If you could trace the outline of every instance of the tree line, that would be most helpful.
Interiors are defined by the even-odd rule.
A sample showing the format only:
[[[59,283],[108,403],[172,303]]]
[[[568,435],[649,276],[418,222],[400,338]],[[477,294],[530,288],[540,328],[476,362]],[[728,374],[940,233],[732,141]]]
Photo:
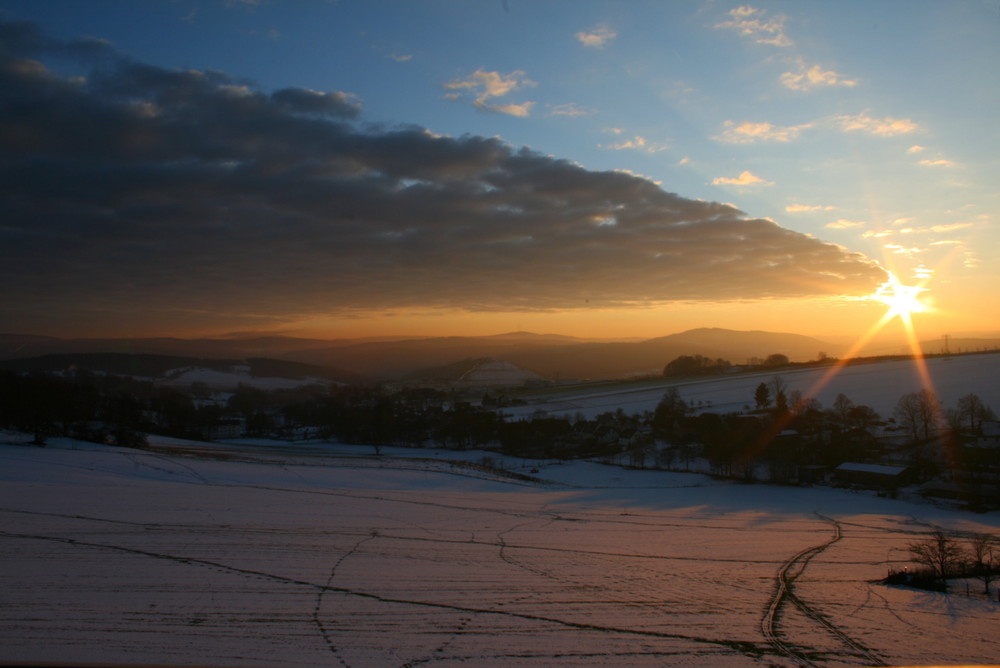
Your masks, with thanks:
[[[963,543],[941,530],[935,530],[927,538],[910,543],[907,548],[912,561],[919,565],[913,572],[907,568],[893,571],[884,581],[889,584],[903,584],[938,591],[947,591],[947,580],[955,578],[973,578],[982,582],[984,594],[989,597],[991,593],[991,584],[1000,579],[1000,542],[994,534],[977,532],[969,534]]]
[[[144,445],[146,432],[210,441],[220,420],[239,420],[245,436],[310,437],[374,446],[424,446],[493,449],[512,456],[551,458],[605,457],[634,466],[689,470],[694,460],[703,459],[715,475],[750,480],[759,479],[762,466],[771,482],[801,482],[803,466],[835,467],[844,462],[882,462],[892,452],[880,433],[889,424],[907,432],[912,442],[927,441],[946,422],[955,433],[974,433],[985,420],[996,419],[991,409],[974,393],[961,397],[949,411],[927,390],[901,396],[891,419],[883,420],[875,410],[839,394],[829,409],[789,387],[779,374],[758,386],[752,398],[755,408],[725,415],[685,401],[676,388],[668,388],[654,410],[638,415],[615,410],[592,417],[537,414],[516,420],[506,418],[503,407],[513,402],[507,397],[488,394],[476,404],[450,392],[422,387],[392,391],[370,386],[316,385],[267,392],[244,384],[224,400],[215,400],[206,386],[196,383],[185,391],[127,377],[72,371],[59,375],[0,372],[0,426],[33,433],[39,445],[51,436],[65,436],[126,446]],[[940,472],[940,464],[919,447],[912,447],[910,463],[918,476],[927,480]],[[1000,465],[995,451],[982,449],[964,463],[975,470],[988,471]]]

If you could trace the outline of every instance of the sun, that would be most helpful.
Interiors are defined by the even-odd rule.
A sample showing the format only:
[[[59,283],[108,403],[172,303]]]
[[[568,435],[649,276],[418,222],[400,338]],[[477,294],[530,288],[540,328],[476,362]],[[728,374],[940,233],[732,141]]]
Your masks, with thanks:
[[[921,286],[909,286],[901,284],[895,276],[890,273],[889,280],[884,283],[877,289],[872,298],[887,305],[886,320],[897,316],[904,320],[909,320],[910,314],[925,312],[931,309],[919,300],[920,294],[928,290]]]

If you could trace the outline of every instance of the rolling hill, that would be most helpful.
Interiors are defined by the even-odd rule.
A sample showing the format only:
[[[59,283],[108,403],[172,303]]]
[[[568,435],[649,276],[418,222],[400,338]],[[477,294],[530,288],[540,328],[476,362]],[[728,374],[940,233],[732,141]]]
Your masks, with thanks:
[[[200,339],[156,338],[132,339],[70,339],[17,335],[0,335],[0,361],[57,354],[116,353],[126,355],[160,355],[206,359],[229,359],[270,358],[327,367],[378,380],[396,380],[421,369],[457,363],[469,359],[488,357],[507,361],[550,378],[615,378],[659,372],[667,362],[681,355],[699,354],[712,358],[722,358],[738,364],[774,353],[783,353],[794,361],[814,360],[819,351],[836,349],[825,342],[801,335],[769,332],[746,332],[722,329],[698,329],[657,338],[633,341],[591,340],[567,336],[517,332],[481,337],[431,337],[394,340],[325,340],[275,336],[265,337]]]

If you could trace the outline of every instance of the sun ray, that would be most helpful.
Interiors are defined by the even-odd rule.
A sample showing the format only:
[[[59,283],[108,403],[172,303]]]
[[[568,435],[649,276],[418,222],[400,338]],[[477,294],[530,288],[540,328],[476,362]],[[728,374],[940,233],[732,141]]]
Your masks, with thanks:
[[[806,403],[815,398],[832,379],[861,352],[878,333],[895,318],[899,318],[922,386],[936,396],[931,377],[910,314],[930,311],[934,309],[918,299],[920,295],[928,291],[926,285],[932,273],[928,273],[917,285],[903,285],[892,272],[888,272],[888,278],[868,299],[882,302],[887,308],[880,318],[802,395],[801,403],[772,423],[750,448],[752,455],[759,454],[777,434],[786,428]],[[944,416],[939,409],[933,417],[940,431],[944,425]]]

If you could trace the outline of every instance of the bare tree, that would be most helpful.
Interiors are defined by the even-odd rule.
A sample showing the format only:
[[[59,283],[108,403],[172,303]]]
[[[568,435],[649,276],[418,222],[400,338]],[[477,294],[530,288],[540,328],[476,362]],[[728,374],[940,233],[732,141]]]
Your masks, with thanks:
[[[785,393],[787,396],[788,386],[784,378],[780,375],[775,374],[768,382],[769,389],[771,392],[772,396],[776,397],[780,393]]]
[[[990,596],[990,584],[1000,578],[1000,573],[997,569],[1000,552],[996,537],[991,534],[979,533],[972,536],[969,547],[969,553],[972,570],[975,577],[984,583],[985,595]]]
[[[900,423],[908,429],[914,441],[921,436],[925,439],[929,438],[932,429],[940,417],[941,411],[940,403],[934,393],[927,389],[923,389],[919,392],[903,395],[898,402],[894,412]]]
[[[846,428],[849,423],[849,415],[851,410],[854,406],[853,402],[844,393],[839,393],[834,400],[832,408],[832,413],[835,417],[837,422],[842,428]]]
[[[928,540],[912,543],[907,547],[914,561],[928,568],[934,578],[944,582],[945,578],[954,571],[954,567],[962,561],[963,553],[962,548],[943,532],[939,530],[934,532]]]
[[[977,431],[984,420],[992,420],[996,417],[991,408],[984,403],[978,395],[970,393],[959,398],[955,412],[956,422],[962,426],[967,426],[970,431]]]

